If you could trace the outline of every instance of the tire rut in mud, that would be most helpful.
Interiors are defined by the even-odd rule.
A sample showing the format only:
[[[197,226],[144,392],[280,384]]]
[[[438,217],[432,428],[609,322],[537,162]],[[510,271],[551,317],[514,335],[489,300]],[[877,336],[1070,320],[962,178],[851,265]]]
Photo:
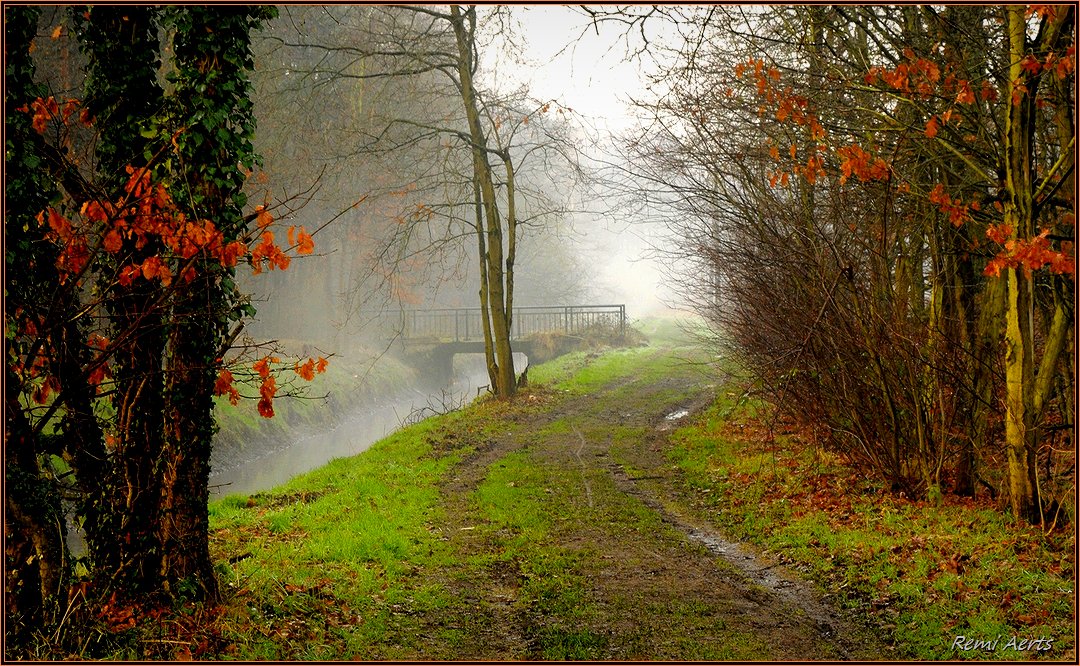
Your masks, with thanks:
[[[556,471],[574,491],[581,518],[552,534],[549,545],[581,557],[592,615],[580,628],[603,639],[590,658],[609,660],[760,659],[793,660],[882,658],[874,637],[849,620],[802,579],[742,544],[725,539],[717,529],[691,511],[665,453],[672,428],[711,402],[714,388],[694,385],[692,378],[678,376],[651,383],[625,377],[589,395],[559,396],[547,411],[530,415],[527,427],[489,439],[457,465],[441,488],[447,520],[439,528],[463,563],[458,570],[437,573],[440,582],[461,598],[454,618],[430,618],[430,622],[453,629],[466,628],[469,641],[452,656],[458,659],[545,659],[540,640],[551,621],[520,595],[526,580],[519,561],[498,558],[501,536],[475,527],[473,495],[496,462],[513,451],[523,451],[537,464]],[[665,529],[644,530],[619,521],[629,505],[644,506]],[[641,440],[616,452],[611,437],[603,433],[613,424],[639,429]],[[568,424],[567,432],[538,438],[527,434],[560,420]],[[472,558],[487,564],[464,564]]]

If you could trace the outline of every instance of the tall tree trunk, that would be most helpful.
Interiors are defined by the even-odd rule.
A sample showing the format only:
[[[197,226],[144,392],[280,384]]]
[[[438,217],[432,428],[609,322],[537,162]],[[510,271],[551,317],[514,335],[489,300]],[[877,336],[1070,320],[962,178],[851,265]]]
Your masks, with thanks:
[[[208,485],[213,434],[215,430],[213,388],[226,343],[231,303],[235,295],[234,270],[207,259],[195,258],[191,281],[180,288],[168,344],[165,454],[156,470],[162,481],[159,497],[161,515],[157,536],[161,551],[161,584],[172,594],[188,593],[201,598],[215,599],[219,592],[208,545]],[[243,235],[245,224],[242,213],[244,176],[240,165],[250,166],[255,158],[250,141],[254,126],[246,71],[251,68],[250,33],[267,14],[248,7],[188,7],[172,9],[176,31],[173,42],[176,66],[174,103],[180,132],[176,140],[178,172],[186,174],[176,201],[191,219],[211,219],[228,243]]]
[[[41,296],[55,292],[54,254],[44,240],[45,229],[35,220],[57,191],[41,164],[41,137],[32,129],[29,115],[19,109],[44,92],[34,86],[34,65],[29,52],[37,30],[38,8],[13,6],[4,8],[5,67],[4,114],[6,123],[4,241],[6,255],[4,321],[9,337],[5,341],[4,420],[4,490],[5,658],[16,658],[35,632],[55,626],[60,593],[65,587],[69,561],[65,541],[63,513],[57,488],[42,468],[43,443],[40,431],[36,432],[22,404],[30,388],[23,384],[26,370],[16,370],[13,361],[36,346],[38,356],[52,354],[50,343],[30,334],[19,334],[27,320],[40,326],[55,305],[54,314],[66,318],[72,314],[62,308],[66,300],[51,303]]]
[[[504,271],[503,232],[485,134],[481,122],[473,81],[475,33],[475,7],[470,7],[463,15],[458,5],[450,5],[451,21],[454,30],[458,52],[457,66],[460,91],[469,127],[475,177],[478,182],[486,218],[487,274],[487,290],[491,319],[492,342],[497,366],[497,381],[493,389],[498,398],[509,398],[517,391],[510,337],[511,312],[507,308],[508,295]]]
[[[160,549],[156,547],[154,533],[159,520],[160,477],[156,469],[163,454],[163,390],[164,320],[161,285],[140,280],[126,288],[108,281],[103,286],[115,336],[125,336],[115,354],[116,393],[112,400],[117,413],[115,457],[119,464],[96,475],[93,469],[80,470],[80,478],[91,482],[92,504],[100,506],[100,520],[87,521],[87,539],[91,556],[104,585],[133,593],[158,591],[157,573],[160,569]],[[88,59],[85,106],[101,128],[96,146],[97,170],[112,193],[120,193],[129,176],[125,167],[148,168],[145,152],[152,144],[140,131],[163,104],[163,92],[157,83],[159,45],[155,8],[93,6],[83,14],[81,9],[73,12],[82,48]],[[127,263],[138,264],[163,250],[160,241],[151,241],[139,248],[134,239],[126,239],[121,255]]]
[[[160,566],[163,588],[170,594],[192,593],[199,598],[217,599],[218,586],[209,552],[208,485],[213,434],[215,430],[213,392],[217,346],[224,336],[220,322],[224,308],[216,283],[220,278],[209,262],[202,262],[197,274],[179,303],[169,343],[170,357],[166,387],[168,402],[166,414],[167,429],[163,454],[156,472],[160,479],[160,519],[157,536],[162,554]]]
[[[52,626],[57,619],[58,604],[67,579],[67,551],[64,539],[64,521],[58,494],[40,468],[31,427],[24,419],[21,411],[18,378],[9,371],[6,378],[5,395],[4,490],[5,578],[6,656],[30,640],[35,631]]]
[[[1037,521],[1039,513],[1036,486],[1032,481],[1035,441],[1033,396],[1034,380],[1034,331],[1031,271],[1018,267],[1010,267],[1005,271],[1006,289],[1005,367],[1006,389],[1005,441],[1008,472],[1009,502],[1015,517]],[[1035,234],[1032,213],[1032,136],[1034,128],[1033,112],[1035,91],[1029,88],[1016,102],[1006,105],[1005,120],[1005,182],[1004,223],[1014,229],[1013,238],[1027,240]],[[1009,80],[1018,85],[1028,81],[1020,64],[1026,53],[1026,23],[1023,6],[1010,6],[1005,9],[1010,59]]]
[[[474,172],[473,185],[478,252],[480,279],[479,298],[481,314],[481,327],[483,331],[485,362],[490,384],[493,392],[499,381],[498,364],[495,357],[491,325],[491,316],[489,304],[487,263],[488,262],[485,238],[485,226],[483,218],[483,205],[479,185],[479,181]]]

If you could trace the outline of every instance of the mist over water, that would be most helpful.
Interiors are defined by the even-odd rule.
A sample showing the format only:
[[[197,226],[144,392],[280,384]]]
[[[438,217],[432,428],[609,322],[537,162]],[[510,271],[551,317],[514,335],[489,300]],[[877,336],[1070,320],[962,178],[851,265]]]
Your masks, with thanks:
[[[399,428],[413,415],[429,415],[467,402],[485,389],[488,379],[482,354],[460,354],[454,358],[454,375],[450,386],[426,389],[411,388],[376,403],[359,405],[326,430],[283,443],[265,442],[249,442],[245,448],[246,455],[236,456],[225,462],[218,455],[213,458],[209,482],[211,499],[237,494],[251,494],[268,490],[334,459],[356,455]],[[525,354],[515,353],[515,367],[519,372],[527,365]]]

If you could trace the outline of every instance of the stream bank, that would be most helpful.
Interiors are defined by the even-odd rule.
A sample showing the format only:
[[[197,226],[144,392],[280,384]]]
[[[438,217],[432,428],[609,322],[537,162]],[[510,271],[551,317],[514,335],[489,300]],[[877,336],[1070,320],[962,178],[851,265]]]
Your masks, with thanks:
[[[222,427],[215,439],[209,484],[212,500],[231,494],[248,494],[270,489],[336,458],[354,456],[410,421],[459,408],[476,397],[488,379],[480,355],[461,355],[454,361],[453,376],[449,386],[437,386],[426,381],[417,369],[394,363],[375,378],[376,390],[359,391],[338,379],[329,389],[323,384],[312,385],[311,396],[326,390],[326,398],[310,398],[311,404],[290,410],[290,403],[300,398],[278,400],[286,407],[273,419],[238,418],[240,410],[254,411],[251,405],[241,405],[226,413]],[[523,354],[515,354],[515,362],[523,367],[527,360]],[[360,374],[351,374],[354,379],[360,379]]]

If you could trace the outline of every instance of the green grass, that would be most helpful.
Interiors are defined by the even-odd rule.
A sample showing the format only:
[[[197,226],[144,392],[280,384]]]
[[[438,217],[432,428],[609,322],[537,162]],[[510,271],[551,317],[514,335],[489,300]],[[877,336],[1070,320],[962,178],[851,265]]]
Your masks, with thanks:
[[[446,546],[430,529],[441,520],[435,483],[471,445],[465,437],[454,450],[435,455],[432,448],[457,419],[456,414],[408,427],[377,443],[362,456],[335,460],[278,488],[249,497],[232,496],[210,503],[210,516],[213,529],[213,549],[221,560],[248,555],[237,563],[220,565],[229,590],[238,599],[251,598],[252,604],[229,603],[231,615],[222,625],[227,628],[224,638],[233,643],[230,659],[338,659],[368,653],[373,643],[380,642],[399,605],[436,608],[449,602],[437,589],[425,589],[408,597],[406,585],[416,566],[447,558]]]
[[[210,504],[212,549],[226,594],[224,615],[212,620],[220,648],[208,648],[204,656],[248,660],[384,660],[455,659],[504,629],[494,609],[460,595],[500,573],[513,589],[507,611],[521,622],[528,651],[509,658],[564,660],[610,659],[614,646],[628,659],[756,660],[770,653],[765,638],[728,624],[719,609],[688,599],[677,606],[651,609],[671,621],[671,626],[634,625],[635,614],[650,618],[650,599],[629,595],[598,599],[592,583],[613,565],[584,538],[569,547],[563,536],[611,531],[640,540],[681,538],[640,500],[618,491],[609,472],[596,466],[587,474],[572,460],[556,463],[535,454],[542,441],[575,442],[577,430],[590,440],[609,443],[608,455],[634,477],[634,453],[651,429],[600,417],[587,422],[576,415],[534,422],[564,398],[602,414],[681,404],[686,389],[663,383],[677,373],[697,373],[701,357],[673,323],[667,320],[642,322],[681,360],[659,346],[568,355],[529,370],[531,383],[547,385],[511,404],[490,399],[398,431],[357,457],[336,460],[263,494],[225,497]],[[859,617],[868,617],[897,647],[886,659],[1029,658],[1034,652],[960,653],[951,648],[955,636],[1054,638],[1054,649],[1037,656],[1056,658],[1073,654],[1073,538],[1011,525],[994,507],[946,499],[941,505],[908,502],[884,493],[879,483],[855,475],[838,460],[785,437],[765,441],[759,429],[734,427],[767,412],[736,389],[724,388],[715,404],[689,425],[674,431],[668,456],[695,508],[732,536],[760,544],[831,591]],[[501,436],[514,436],[521,447],[492,461],[471,491],[450,508],[438,488],[454,481],[457,463]],[[625,612],[627,627],[608,626],[612,612]],[[141,658],[134,646],[119,658]]]
[[[879,483],[863,478],[833,458],[783,436],[771,444],[761,438],[741,438],[728,425],[730,405],[716,404],[694,423],[676,432],[669,459],[684,472],[687,486],[714,519],[731,534],[766,547],[831,590],[839,591],[846,605],[872,619],[894,637],[899,659],[996,659],[1061,658],[1063,654],[1075,654],[1073,532],[1045,536],[1036,528],[1014,524],[996,507],[950,497],[940,504],[908,501],[884,492]],[[1046,652],[986,651],[961,652],[951,647],[957,635],[991,640],[998,636],[1027,638],[1052,637],[1054,648]]]

